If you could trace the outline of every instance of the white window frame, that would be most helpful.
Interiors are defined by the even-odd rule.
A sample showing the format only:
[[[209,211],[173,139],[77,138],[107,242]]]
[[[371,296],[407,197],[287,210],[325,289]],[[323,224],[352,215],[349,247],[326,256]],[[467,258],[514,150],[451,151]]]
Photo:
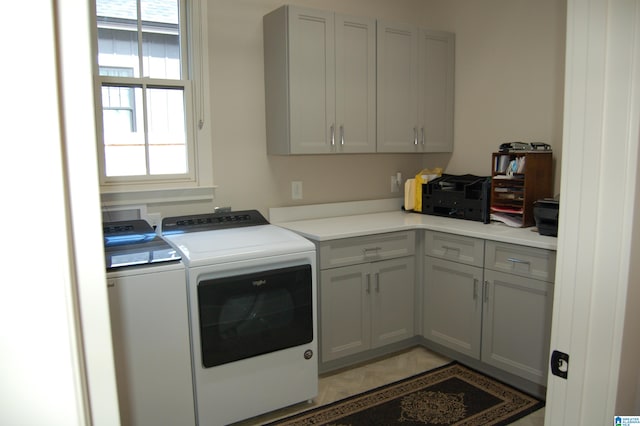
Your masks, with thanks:
[[[94,62],[94,93],[100,185],[103,206],[130,204],[134,202],[150,203],[160,202],[208,200],[213,198],[212,150],[210,124],[210,107],[208,73],[207,15],[207,0],[180,0],[180,26],[187,29],[180,38],[181,48],[184,53],[182,60],[183,80],[168,80],[153,78],[131,78],[99,76],[96,5],[92,0],[92,10]],[[181,175],[106,176],[102,116],[102,84],[129,85],[133,87],[184,87],[188,161],[188,173]]]

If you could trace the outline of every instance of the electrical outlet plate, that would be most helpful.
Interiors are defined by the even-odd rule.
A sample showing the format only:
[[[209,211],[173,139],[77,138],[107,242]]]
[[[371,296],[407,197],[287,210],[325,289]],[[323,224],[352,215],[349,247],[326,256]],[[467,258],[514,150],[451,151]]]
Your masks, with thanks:
[[[294,200],[299,200],[303,199],[302,186],[302,181],[292,181],[291,184],[291,198]]]
[[[391,192],[399,192],[400,188],[399,182],[396,176],[397,175],[392,175],[391,178],[391,184],[390,186]]]

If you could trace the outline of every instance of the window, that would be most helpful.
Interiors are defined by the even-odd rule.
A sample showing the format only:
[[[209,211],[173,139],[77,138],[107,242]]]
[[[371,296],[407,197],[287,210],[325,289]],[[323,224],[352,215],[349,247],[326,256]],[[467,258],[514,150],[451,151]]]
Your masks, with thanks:
[[[133,133],[137,131],[137,121],[135,118],[135,101],[133,88],[113,87],[104,87],[102,90],[102,95],[103,121],[105,129],[116,129],[121,133]],[[100,71],[101,75],[129,77],[133,77],[133,68],[119,67],[100,67]]]
[[[194,54],[193,46],[188,43],[194,32],[187,30],[187,0],[96,0],[97,69],[96,84],[96,102],[101,184],[152,184],[160,182],[196,182],[196,141],[197,135],[196,114],[204,114],[195,107],[203,102],[192,99],[194,70],[190,69],[189,53]]]

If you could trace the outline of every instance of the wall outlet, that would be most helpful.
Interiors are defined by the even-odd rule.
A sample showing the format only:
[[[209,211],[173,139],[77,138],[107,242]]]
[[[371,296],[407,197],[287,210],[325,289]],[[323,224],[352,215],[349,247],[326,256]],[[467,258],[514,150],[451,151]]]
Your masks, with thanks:
[[[391,178],[390,186],[391,192],[399,192],[400,190],[400,183],[396,175],[392,175]]]
[[[303,192],[302,181],[292,181],[291,184],[291,198],[294,200],[299,200],[303,199]]]

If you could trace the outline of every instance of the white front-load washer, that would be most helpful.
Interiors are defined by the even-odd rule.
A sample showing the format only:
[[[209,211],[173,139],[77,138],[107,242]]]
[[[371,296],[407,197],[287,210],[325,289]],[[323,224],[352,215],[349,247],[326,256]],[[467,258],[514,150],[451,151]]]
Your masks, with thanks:
[[[224,425],[314,398],[318,390],[316,275],[316,254],[314,244],[291,231],[269,224],[256,210],[163,218],[162,231],[164,238],[180,251],[186,267],[191,325],[191,335],[198,425]]]

